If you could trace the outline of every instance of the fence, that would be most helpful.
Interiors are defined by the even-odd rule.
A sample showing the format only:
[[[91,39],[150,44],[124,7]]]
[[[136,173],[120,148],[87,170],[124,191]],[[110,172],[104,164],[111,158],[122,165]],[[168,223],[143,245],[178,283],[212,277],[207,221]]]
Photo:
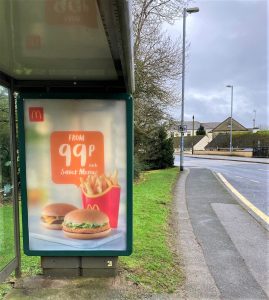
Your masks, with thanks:
[[[253,157],[268,158],[269,158],[269,147],[254,147],[253,150]]]

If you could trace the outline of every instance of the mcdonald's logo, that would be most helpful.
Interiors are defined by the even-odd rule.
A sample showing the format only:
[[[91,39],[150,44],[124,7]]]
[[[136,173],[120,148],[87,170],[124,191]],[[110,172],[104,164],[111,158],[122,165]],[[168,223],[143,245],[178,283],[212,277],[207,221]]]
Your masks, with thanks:
[[[43,122],[44,120],[44,112],[43,107],[30,107],[29,110],[29,118],[30,122]]]
[[[98,205],[96,204],[90,205],[92,204],[88,204],[87,207],[88,210],[98,210],[99,212],[100,209]]]

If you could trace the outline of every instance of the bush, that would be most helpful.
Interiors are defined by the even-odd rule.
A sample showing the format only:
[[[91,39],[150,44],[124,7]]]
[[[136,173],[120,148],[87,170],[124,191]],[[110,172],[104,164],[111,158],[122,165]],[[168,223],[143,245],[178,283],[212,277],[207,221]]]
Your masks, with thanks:
[[[171,167],[173,167],[174,163],[174,150],[173,139],[171,138],[167,138],[167,134],[165,129],[164,127],[160,127],[157,132],[156,138],[154,139],[153,148],[151,149],[151,153],[149,153],[149,157],[148,162],[151,167],[151,169],[163,169]]]
[[[196,135],[206,135],[206,132],[203,126],[201,124],[200,126],[196,132]]]
[[[141,171],[143,171],[143,168],[139,160],[135,154],[134,157],[134,179],[138,179],[140,175]]]
[[[158,169],[162,169],[174,166],[174,150],[173,139],[167,137],[166,130],[164,126],[158,126],[153,129],[147,134],[143,133],[135,138],[137,142],[135,149],[135,160],[134,164],[135,170],[135,178],[139,177],[139,172],[146,170]]]

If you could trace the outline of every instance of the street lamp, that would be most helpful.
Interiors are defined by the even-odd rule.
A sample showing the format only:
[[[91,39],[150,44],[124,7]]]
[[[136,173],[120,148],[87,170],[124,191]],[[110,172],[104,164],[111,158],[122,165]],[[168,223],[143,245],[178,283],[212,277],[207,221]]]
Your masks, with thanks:
[[[194,116],[193,114],[192,121],[193,119],[192,124],[192,156],[194,153]]]
[[[230,128],[230,154],[231,154],[233,149],[232,144],[232,121],[233,105],[233,85],[228,85],[225,87],[231,88],[231,113]]]
[[[254,112],[253,125],[253,129],[257,128],[256,127],[255,125],[256,117],[256,111],[254,108],[253,114]]]
[[[180,128],[181,134],[180,155],[180,171],[183,171],[184,169],[183,165],[184,147],[184,94],[185,74],[185,43],[186,23],[186,17],[187,13],[192,14],[190,13],[195,13],[199,12],[199,8],[198,7],[195,7],[191,8],[184,8],[183,13],[183,42],[182,61],[182,94],[181,113],[181,124]]]

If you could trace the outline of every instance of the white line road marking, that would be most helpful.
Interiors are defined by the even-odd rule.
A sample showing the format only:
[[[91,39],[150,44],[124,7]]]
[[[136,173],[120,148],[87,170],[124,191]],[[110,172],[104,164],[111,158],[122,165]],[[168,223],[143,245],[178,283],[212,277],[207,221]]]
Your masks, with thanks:
[[[244,178],[247,180],[251,181],[255,183],[260,183],[260,181],[252,180],[253,179]],[[239,176],[234,176],[237,178],[243,178],[245,177]]]
[[[218,176],[226,186],[228,188],[237,196],[240,200],[241,201],[250,209],[264,221],[268,224],[269,224],[269,216],[268,216],[255,206],[246,198],[233,187],[225,178],[221,173],[217,173]]]

